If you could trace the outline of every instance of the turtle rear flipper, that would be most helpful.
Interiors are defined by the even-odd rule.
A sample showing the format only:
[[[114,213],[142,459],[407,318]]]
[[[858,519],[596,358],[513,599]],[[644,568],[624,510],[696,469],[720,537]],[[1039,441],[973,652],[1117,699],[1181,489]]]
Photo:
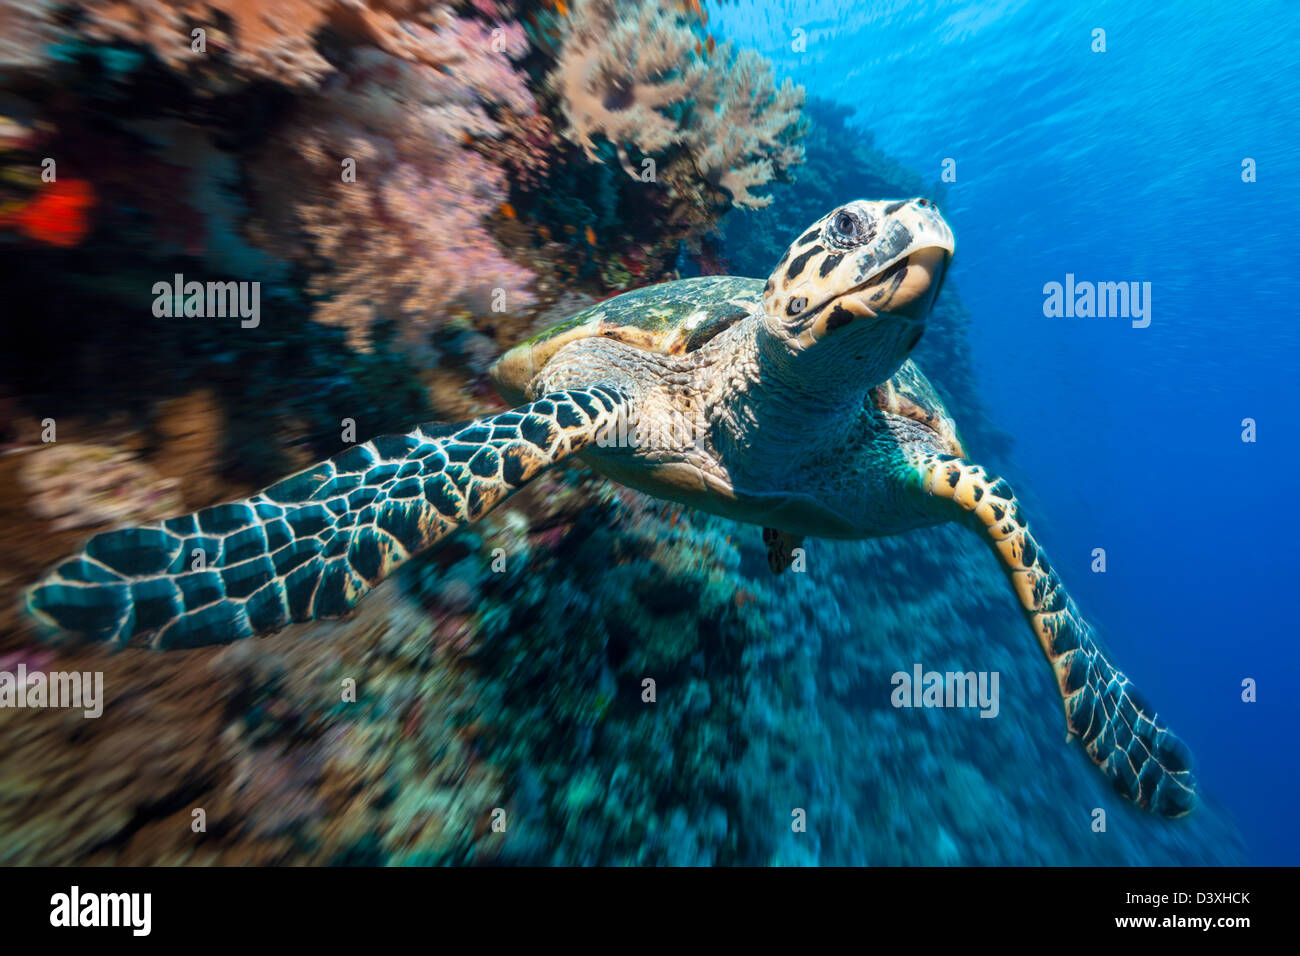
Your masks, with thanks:
[[[1068,728],[1123,797],[1167,817],[1183,816],[1195,807],[1196,795],[1190,752],[1128,680],[1109,661],[1032,534],[1006,481],[991,477],[982,467],[947,455],[928,458],[919,470],[923,491],[934,499],[956,504],[966,524],[979,532],[998,558],[1055,674],[1064,702]]]
[[[343,615],[409,557],[427,548],[465,521],[474,521],[549,466],[582,450],[625,411],[625,396],[612,386],[560,391],[513,410],[453,426],[431,425],[369,441],[275,484],[248,499],[150,525],[110,531],[91,537],[80,554],[65,561],[27,592],[26,607],[47,628],[122,643],[150,634],[155,647],[182,647],[225,642],[280,629],[289,623]]]

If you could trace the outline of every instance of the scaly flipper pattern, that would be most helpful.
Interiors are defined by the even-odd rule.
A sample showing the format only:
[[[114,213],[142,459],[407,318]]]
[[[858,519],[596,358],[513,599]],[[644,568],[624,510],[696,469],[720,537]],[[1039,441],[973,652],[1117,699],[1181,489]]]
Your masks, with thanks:
[[[1170,817],[1182,816],[1194,808],[1196,799],[1190,752],[1119,670],[1110,664],[1099,647],[1090,624],[1085,621],[1028,528],[1012,490],[1005,481],[991,477],[982,467],[952,456],[927,457],[917,469],[923,491],[935,499],[950,501],[962,510],[967,525],[979,532],[998,558],[1056,676],[1064,703],[1068,728],[1121,795],[1142,807]]]
[[[465,522],[477,519],[549,466],[582,450],[626,410],[626,394],[613,386],[560,391],[513,410],[454,426],[423,425],[406,434],[376,438],[272,485],[250,498],[145,526],[108,531],[90,538],[80,554],[65,561],[27,592],[27,609],[47,628],[123,643],[150,635],[155,647],[185,647],[224,642],[278,630],[289,623],[343,615],[402,563]]]

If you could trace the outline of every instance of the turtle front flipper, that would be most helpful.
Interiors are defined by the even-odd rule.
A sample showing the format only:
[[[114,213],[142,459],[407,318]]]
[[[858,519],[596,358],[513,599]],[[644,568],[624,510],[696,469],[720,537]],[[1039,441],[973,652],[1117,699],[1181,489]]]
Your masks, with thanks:
[[[104,532],[89,539],[82,552],[59,565],[26,593],[26,608],[46,628],[122,643],[150,634],[155,647],[183,647],[225,642],[278,630],[289,623],[343,615],[408,558],[433,544],[462,523],[477,519],[546,468],[584,448],[627,411],[624,392],[611,386],[559,391],[512,410],[453,426],[423,425],[406,434],[378,437],[277,483],[250,498],[149,525]]]
[[[921,489],[930,499],[959,509],[954,517],[978,531],[996,555],[1057,678],[1071,736],[1078,736],[1087,752],[1123,797],[1167,817],[1183,816],[1195,807],[1196,795],[1189,750],[1130,683],[1105,657],[1093,634],[1030,531],[1012,491],[1005,481],[990,476],[981,466],[947,455],[925,457],[916,469]]]

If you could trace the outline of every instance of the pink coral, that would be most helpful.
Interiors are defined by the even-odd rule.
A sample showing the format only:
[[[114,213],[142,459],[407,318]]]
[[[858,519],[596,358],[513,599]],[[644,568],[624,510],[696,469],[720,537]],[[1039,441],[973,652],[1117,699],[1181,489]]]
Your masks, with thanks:
[[[435,67],[455,65],[462,52],[454,44],[449,50],[440,46],[433,35],[452,16],[430,0],[188,0],[80,0],[88,32],[99,39],[122,40],[148,46],[160,60],[175,70],[188,70],[203,62],[205,54],[224,55],[243,77],[271,79],[291,86],[314,87],[335,71],[333,65],[322,56],[317,41],[326,28],[353,46],[370,46],[402,59]],[[192,51],[192,31],[197,27],[205,30],[206,53]]]
[[[163,63],[175,70],[185,70],[204,62],[205,54],[192,51],[192,30],[202,27],[209,53],[227,53],[237,67],[251,75],[266,77],[294,85],[314,85],[332,69],[314,47],[314,35],[328,20],[327,8],[333,4],[307,0],[279,0],[274,4],[232,0],[86,0],[82,3],[89,35],[104,40],[124,40],[149,47]],[[217,11],[228,17],[229,31],[222,28]]]
[[[48,46],[60,40],[59,30],[55,24],[54,13],[55,5],[49,0],[0,0],[0,68],[10,69],[39,67],[48,61]]]
[[[127,451],[112,446],[61,442],[40,448],[30,453],[20,473],[20,482],[29,495],[28,506],[36,515],[51,522],[54,530],[110,524],[140,523],[167,517],[183,510],[178,481],[161,477]]]
[[[508,58],[525,47],[518,25],[496,27],[445,17],[426,40],[443,55],[456,58],[456,69],[439,70],[372,50],[361,51],[349,73],[330,82],[303,107],[254,169],[267,214],[266,243],[277,251],[322,265],[308,288],[321,296],[316,318],[348,328],[354,344],[365,346],[371,325],[379,318],[397,319],[409,339],[418,341],[437,317],[457,306],[477,311],[500,307],[511,311],[531,303],[530,272],[506,259],[481,222],[500,207],[506,196],[505,172],[467,146],[476,138],[497,138],[502,127],[487,114],[487,103],[528,116],[535,111],[530,93]],[[355,179],[341,175],[346,160],[355,162]]]
[[[409,338],[428,330],[433,321],[458,304],[484,313],[491,307],[494,290],[504,291],[503,305],[512,309],[531,303],[533,297],[525,290],[532,274],[504,258],[480,222],[483,215],[499,206],[504,197],[504,174],[476,154],[464,152],[440,169],[400,162],[387,168],[377,186],[341,184],[315,202],[300,204],[298,212],[319,253],[333,262],[333,268],[313,278],[308,291],[329,297],[318,306],[317,319],[348,328],[356,345],[364,346],[370,326],[381,316],[400,319]],[[366,153],[375,154],[374,143],[365,143]]]
[[[537,187],[548,173],[558,140],[549,118],[545,114],[520,115],[510,111],[503,111],[499,121],[502,133],[499,139],[486,143],[484,150],[489,157],[497,160],[508,173],[512,182],[525,189]]]

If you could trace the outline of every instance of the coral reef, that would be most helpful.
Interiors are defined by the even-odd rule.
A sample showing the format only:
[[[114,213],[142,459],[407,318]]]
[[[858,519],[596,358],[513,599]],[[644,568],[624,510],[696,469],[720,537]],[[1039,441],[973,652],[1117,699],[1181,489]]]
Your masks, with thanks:
[[[599,292],[670,278],[681,246],[698,251],[728,205],[764,205],[756,186],[782,177],[800,158],[799,89],[776,85],[765,61],[707,36],[698,5],[581,3],[571,11],[541,4],[479,4],[469,8],[379,0],[298,0],[286,5],[178,0],[85,0],[62,13],[41,3],[3,8],[15,25],[14,79],[39,127],[42,155],[58,155],[63,182],[40,189],[29,182],[0,214],[0,227],[45,244],[80,247],[99,229],[120,261],[142,256],[175,271],[177,252],[195,258],[192,272],[235,263],[241,271],[303,274],[319,321],[345,329],[353,349],[370,349],[376,325],[393,322],[418,363],[433,364],[429,333],[465,314],[495,323],[497,331],[576,280]],[[32,142],[15,152],[4,138],[0,167],[30,180]],[[647,188],[626,149],[656,155],[655,184]],[[638,179],[606,176],[604,161],[617,153]],[[190,29],[206,30],[203,50],[190,48]],[[578,154],[554,132],[559,125],[583,148]],[[41,98],[42,85],[58,86],[60,97]]]
[[[439,315],[463,307],[479,312],[526,309],[531,302],[529,269],[507,259],[484,225],[506,200],[509,174],[536,183],[545,173],[554,138],[521,74],[511,64],[528,50],[519,25],[457,16],[443,6],[405,3],[190,4],[159,2],[83,3],[85,35],[63,34],[74,55],[64,64],[34,42],[17,62],[54,70],[64,91],[44,146],[68,170],[87,176],[103,199],[95,225],[120,233],[139,232],[139,222],[112,221],[144,212],[156,247],[205,257],[203,228],[212,208],[184,208],[195,177],[222,164],[215,154],[234,155],[233,176],[253,179],[247,236],[275,257],[314,273],[306,291],[319,297],[318,319],[347,328],[354,347],[369,348],[371,327],[378,321],[397,321],[408,341],[419,347]],[[189,49],[188,28],[205,23],[212,47],[201,53]],[[273,81],[294,91],[292,100],[248,80]],[[92,111],[119,115],[115,123],[85,122]],[[91,86],[93,73],[113,72],[116,84]],[[235,116],[247,127],[242,141],[230,137]],[[47,21],[29,12],[21,22],[36,28]],[[46,205],[62,183],[36,193]],[[149,116],[147,103],[161,94],[158,116]],[[128,52],[139,47],[157,58],[154,63]],[[16,226],[31,237],[30,214]],[[180,110],[188,116],[183,125],[169,118]],[[85,230],[60,244],[78,245]],[[105,47],[102,41],[119,41],[131,47]],[[168,161],[186,147],[181,165]],[[26,169],[23,156],[9,165]]]
[[[791,142],[806,129],[802,124],[803,92],[788,79],[776,88],[770,63],[753,50],[743,50],[733,56],[729,44],[719,48],[719,60],[728,64],[725,70],[709,69],[695,94],[696,101],[692,114],[696,119],[686,140],[695,152],[698,169],[710,183],[729,192],[734,206],[757,209],[770,205],[773,197],[750,194],[749,188],[765,184],[804,160],[804,148]]]
[[[80,0],[88,34],[100,40],[123,40],[146,47],[167,66],[178,71],[199,70],[202,55],[210,52],[226,60],[236,76],[271,80],[293,86],[314,87],[335,70],[320,48],[320,35],[327,30],[351,45],[368,45],[396,57],[430,67],[463,66],[463,51],[455,44],[446,44],[430,24],[445,22],[446,12],[427,0],[369,0],[363,3],[344,0],[277,0],[273,3],[242,0]],[[207,48],[196,56],[192,31],[202,27]]]
[[[661,111],[684,101],[695,91],[685,74],[692,62],[688,55],[697,41],[694,31],[666,4],[619,4],[611,0],[575,0],[558,66],[549,79],[563,99],[565,114],[570,124],[564,133],[594,161],[599,159],[593,136],[601,135],[621,149],[631,143],[645,153],[659,152],[681,141],[684,134],[676,120]],[[622,153],[629,175],[637,176]]]
[[[28,504],[35,515],[50,522],[55,530],[105,525],[138,524],[169,517],[183,510],[183,503],[177,492],[178,481],[161,477],[126,450],[103,445],[58,442],[28,452],[19,478],[29,495]]]
[[[481,221],[506,201],[506,172],[464,145],[469,139],[498,136],[503,131],[483,110],[487,102],[507,107],[525,123],[533,112],[531,96],[507,58],[519,52],[522,31],[495,27],[502,51],[495,51],[489,27],[451,19],[430,36],[463,52],[457,71],[449,73],[374,51],[359,52],[346,84],[332,84],[301,106],[266,148],[253,170],[269,225],[263,232],[265,246],[292,259],[311,255],[329,264],[315,275],[307,291],[324,297],[316,312],[321,321],[346,327],[355,346],[367,347],[370,329],[378,318],[396,319],[412,342],[427,334],[435,318],[463,305],[479,312],[525,309],[532,301],[529,271],[505,258]]]
[[[601,159],[595,139],[599,135],[614,145],[620,164],[633,179],[641,179],[641,169],[626,152],[629,145],[644,154],[658,154],[680,145],[694,157],[695,167],[709,184],[726,191],[733,205],[749,208],[764,207],[771,200],[750,192],[802,161],[800,112],[805,94],[788,80],[777,89],[769,62],[751,50],[737,54],[729,44],[704,48],[686,10],[664,1],[621,5],[611,0],[576,0],[556,66],[548,79],[561,97],[568,126],[564,133],[594,161]]]
[[[56,4],[50,0],[0,0],[0,70],[39,68],[47,62],[47,49],[62,36],[55,22]]]
[[[464,716],[475,693],[466,676],[429,645],[433,623],[427,611],[395,597],[367,608],[354,621],[313,631],[309,639],[294,631],[265,642],[166,658],[82,647],[27,661],[29,667],[104,672],[105,710],[97,721],[59,710],[0,710],[0,740],[6,760],[0,780],[0,863],[113,865],[420,864],[466,863],[489,857],[500,840],[488,828],[491,811],[507,803],[500,774],[475,755],[474,731]],[[344,680],[356,681],[355,701],[345,699]],[[206,829],[195,831],[194,810],[203,810]]]
[[[506,172],[512,185],[522,190],[535,190],[545,178],[551,167],[551,160],[558,143],[550,118],[542,113],[522,114],[506,109],[496,118],[500,133],[496,139],[476,140],[473,146],[486,154],[486,158],[497,161]]]

